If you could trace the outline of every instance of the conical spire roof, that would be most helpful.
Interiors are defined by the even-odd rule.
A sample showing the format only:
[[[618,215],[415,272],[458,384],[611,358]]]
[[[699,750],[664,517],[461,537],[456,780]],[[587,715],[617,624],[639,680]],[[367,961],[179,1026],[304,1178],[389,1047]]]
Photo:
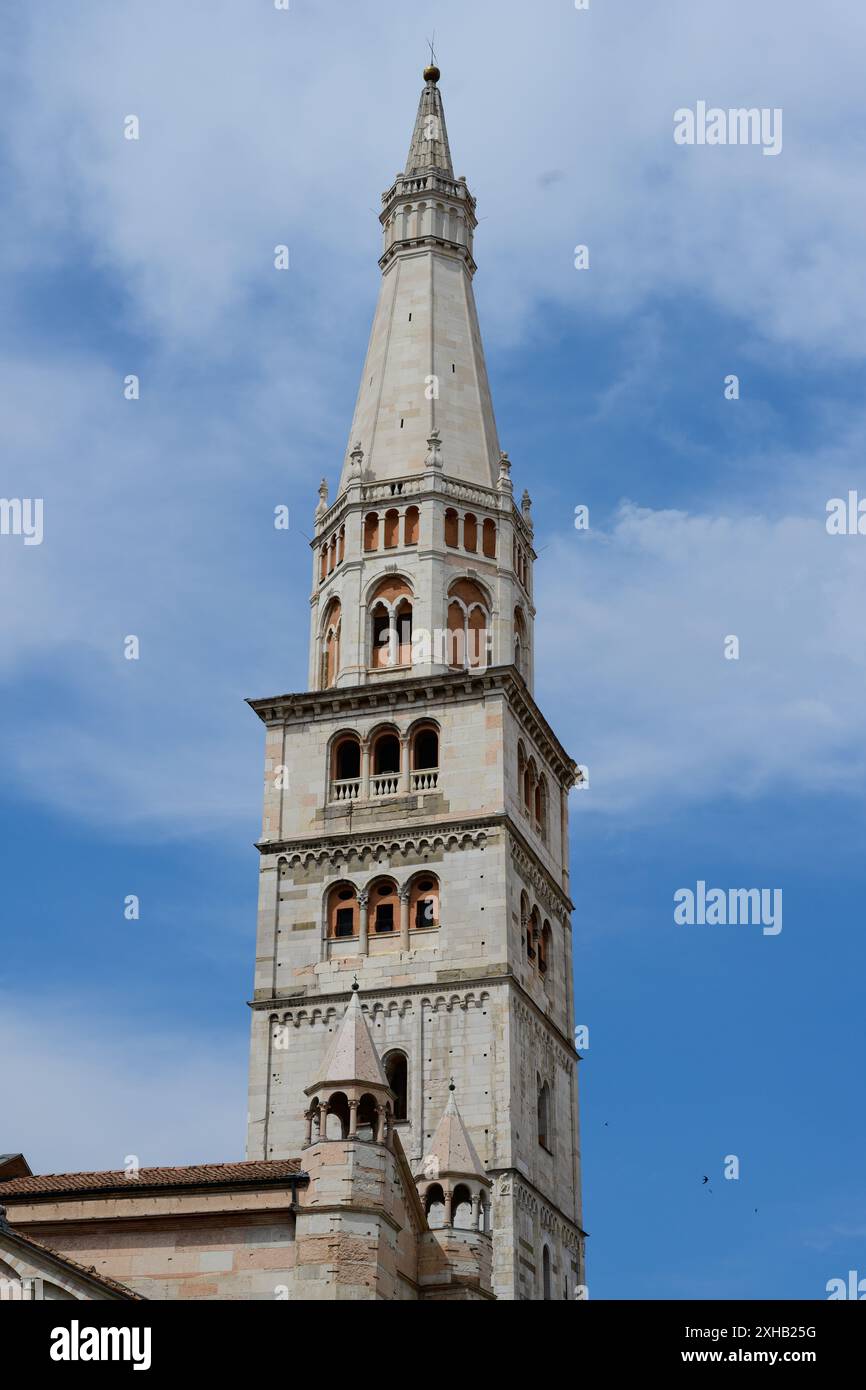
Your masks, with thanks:
[[[320,1086],[339,1084],[358,1083],[388,1089],[389,1084],[368,1028],[360,1003],[357,987],[353,987],[353,991],[346,1011],[335,1033],[317,1080],[307,1091],[311,1091]]]
[[[404,173],[408,175],[434,169],[453,179],[453,170],[441,95],[437,85],[440,69],[429,66],[425,71],[425,85],[421,95],[414,129]]]
[[[363,452],[362,482],[377,483],[424,473],[436,430],[443,474],[464,483],[497,488],[500,450],[472,284],[475,202],[464,179],[454,179],[437,68],[427,67],[406,167],[383,196],[382,221],[385,249],[380,261],[383,276],[349,437],[339,492],[359,476],[353,465],[356,444]]]
[[[449,1175],[474,1176],[487,1180],[485,1171],[458,1110],[453,1089],[451,1089],[448,1102],[422,1163],[425,1172],[429,1171],[431,1158],[436,1159],[435,1168],[436,1176],[441,1177]]]

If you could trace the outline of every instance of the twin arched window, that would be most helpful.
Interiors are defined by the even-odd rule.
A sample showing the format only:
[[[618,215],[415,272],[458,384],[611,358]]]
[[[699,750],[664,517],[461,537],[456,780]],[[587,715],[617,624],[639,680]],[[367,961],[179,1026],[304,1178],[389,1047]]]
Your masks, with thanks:
[[[542,917],[537,905],[531,908],[527,892],[521,892],[520,906],[521,928],[521,945],[527,962],[539,971],[542,976],[547,975],[552,965],[552,933],[549,921]]]
[[[334,685],[340,668],[341,614],[341,605],[339,599],[334,598],[327,608],[322,630],[321,661],[321,688],[325,689]]]
[[[529,646],[526,625],[522,610],[519,606],[514,609],[514,626],[513,630],[514,642],[514,664],[524,679],[528,681],[529,671]]]
[[[487,666],[492,642],[492,635],[488,600],[478,584],[471,580],[463,578],[450,585],[447,617],[448,637],[447,662],[452,669],[483,668]]]
[[[529,818],[541,839],[546,841],[548,833],[549,799],[546,775],[538,769],[534,757],[527,757],[523,742],[518,741],[518,790],[524,814]]]
[[[375,588],[370,601],[370,668],[382,669],[412,665],[412,624],[413,618],[412,591],[405,580],[397,576],[389,576]]]

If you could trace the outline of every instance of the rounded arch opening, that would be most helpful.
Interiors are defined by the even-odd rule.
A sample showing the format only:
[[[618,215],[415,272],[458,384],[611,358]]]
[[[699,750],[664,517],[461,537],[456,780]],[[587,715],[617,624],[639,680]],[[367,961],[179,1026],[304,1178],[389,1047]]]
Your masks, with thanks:
[[[408,1119],[408,1056],[398,1048],[386,1053],[383,1059],[383,1065],[389,1086],[395,1095],[394,1108],[394,1120],[399,1121],[404,1121]]]

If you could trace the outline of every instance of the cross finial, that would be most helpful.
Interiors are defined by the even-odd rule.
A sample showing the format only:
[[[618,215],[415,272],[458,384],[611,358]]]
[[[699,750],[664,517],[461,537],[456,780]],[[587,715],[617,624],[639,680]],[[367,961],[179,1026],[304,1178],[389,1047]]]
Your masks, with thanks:
[[[357,973],[355,973],[353,978],[352,991],[355,992],[359,991],[359,986]]]
[[[428,40],[428,44],[430,48],[430,62],[424,71],[424,76],[425,82],[431,82],[436,83],[441,75],[438,67],[436,63],[434,46],[435,36],[435,30],[432,39]]]

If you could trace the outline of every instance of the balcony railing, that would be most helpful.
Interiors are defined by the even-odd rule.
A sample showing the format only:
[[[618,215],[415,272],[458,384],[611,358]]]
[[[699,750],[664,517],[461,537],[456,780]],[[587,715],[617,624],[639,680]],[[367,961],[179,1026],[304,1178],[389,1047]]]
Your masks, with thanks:
[[[379,799],[398,795],[401,791],[402,775],[399,771],[376,774],[371,774],[369,780],[369,799]],[[347,779],[332,780],[330,786],[330,802],[342,803],[360,799],[362,783],[361,777]],[[410,788],[412,792],[426,793],[438,789],[439,768],[429,768],[410,771]]]
[[[394,795],[398,794],[400,782],[400,774],[394,772],[374,775],[370,777],[370,792],[372,797],[376,798]]]
[[[360,778],[336,780],[331,783],[331,800],[338,802],[350,801],[358,798],[360,791]]]

